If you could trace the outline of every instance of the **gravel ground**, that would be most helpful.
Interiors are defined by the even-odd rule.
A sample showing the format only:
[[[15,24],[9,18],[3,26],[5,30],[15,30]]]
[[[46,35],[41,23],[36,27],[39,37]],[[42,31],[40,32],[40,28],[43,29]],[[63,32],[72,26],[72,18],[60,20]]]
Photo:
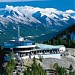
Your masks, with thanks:
[[[33,59],[28,58],[24,60],[24,65],[27,66],[31,66],[32,62],[33,64]],[[36,59],[37,64],[41,63],[40,64],[41,66],[42,64],[42,62],[40,62],[40,61]]]
[[[56,62],[57,63],[61,66],[63,66],[67,68],[71,65],[69,64],[71,64],[73,63],[62,59],[49,58],[47,59],[43,59],[43,63],[42,61],[43,65],[43,67],[46,69],[53,68],[53,66]]]
[[[75,69],[75,49],[73,48],[68,48],[66,50],[68,51],[65,52],[65,56],[61,56],[61,59],[51,58],[47,58],[42,60],[42,62],[41,62],[38,60],[36,60],[38,64],[39,62],[43,68],[46,69],[53,69],[53,65],[56,63],[60,64],[58,65],[66,68],[69,68],[70,64],[72,64],[74,69]],[[33,63],[32,59],[25,59],[24,61],[24,65],[29,66]],[[51,73],[47,74],[47,75],[51,75],[49,74]]]
[[[64,67],[67,68],[71,65],[69,64],[72,64],[74,69],[75,69],[75,49],[73,48],[67,48],[67,51],[65,53],[69,54],[66,56],[61,56],[61,59],[51,58],[43,59],[42,66],[43,64],[44,69],[54,68],[53,67],[53,65],[56,63],[60,64],[59,65]]]
[[[38,60],[37,59],[37,63],[40,63],[43,67],[45,69],[50,69],[51,68],[52,69],[54,64],[57,63],[60,65],[58,66],[62,66],[66,68],[69,68],[70,64],[72,64],[74,69],[75,69],[75,49],[73,48],[69,48],[65,49],[68,50],[64,53],[68,55],[64,56],[61,56],[61,59],[51,58],[42,59],[44,60],[41,62]],[[24,62],[24,64],[28,66],[32,64],[32,59],[25,59]]]

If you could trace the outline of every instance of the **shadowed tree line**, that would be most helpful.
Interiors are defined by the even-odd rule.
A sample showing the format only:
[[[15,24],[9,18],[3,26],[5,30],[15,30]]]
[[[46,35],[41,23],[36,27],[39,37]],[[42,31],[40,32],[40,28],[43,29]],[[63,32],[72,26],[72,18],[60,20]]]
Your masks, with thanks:
[[[74,70],[72,65],[70,64],[69,68],[62,67],[57,64],[59,63],[55,63],[54,66],[54,67],[56,71],[56,75],[75,75],[75,70]]]
[[[75,33],[75,25],[72,25],[71,27],[59,34],[55,37],[52,39],[45,42],[44,41],[45,44],[58,45],[66,45],[64,46],[69,47],[74,48],[75,46],[75,40],[71,38],[71,33]],[[73,36],[73,38],[74,38],[74,37]]]
[[[4,73],[3,72],[3,68],[4,58],[4,52],[1,47],[0,45],[0,74]]]

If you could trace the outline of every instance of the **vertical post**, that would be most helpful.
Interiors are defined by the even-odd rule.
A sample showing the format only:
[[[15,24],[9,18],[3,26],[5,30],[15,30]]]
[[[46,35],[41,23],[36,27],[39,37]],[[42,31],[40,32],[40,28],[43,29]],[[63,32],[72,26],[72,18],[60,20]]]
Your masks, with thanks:
[[[19,42],[20,34],[20,28],[18,24],[18,40]]]

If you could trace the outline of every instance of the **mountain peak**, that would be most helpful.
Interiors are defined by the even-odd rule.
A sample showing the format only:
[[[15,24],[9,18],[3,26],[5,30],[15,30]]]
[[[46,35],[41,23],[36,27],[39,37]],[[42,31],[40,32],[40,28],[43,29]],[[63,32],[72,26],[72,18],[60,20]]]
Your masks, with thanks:
[[[65,29],[69,27],[70,25],[75,24],[75,11],[73,10],[71,10],[61,11],[54,8],[43,8],[28,6],[17,6],[15,7],[6,5],[5,9],[5,13],[2,15],[0,15],[0,26],[1,26],[0,30],[4,32],[0,33],[0,37],[6,36],[6,38],[11,39],[12,37],[16,37],[17,35],[17,26],[19,23],[21,30],[21,36],[25,37],[29,36],[33,36],[33,38],[28,38],[30,39],[34,39],[36,36],[41,37],[39,36],[46,36],[43,39],[46,40],[55,35],[57,35],[53,33],[61,32]],[[50,34],[50,37],[47,37],[45,34]],[[1,41],[3,39],[1,38],[0,38]],[[45,35],[43,35],[42,35],[43,33]],[[38,40],[40,40],[39,38]]]

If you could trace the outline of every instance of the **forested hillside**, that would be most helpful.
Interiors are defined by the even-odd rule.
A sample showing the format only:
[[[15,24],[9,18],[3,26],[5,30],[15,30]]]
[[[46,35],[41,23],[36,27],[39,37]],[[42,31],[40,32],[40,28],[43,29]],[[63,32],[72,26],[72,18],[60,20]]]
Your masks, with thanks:
[[[45,42],[43,43],[54,45],[65,45],[67,47],[75,47],[75,25],[73,25],[61,33],[57,35],[57,36],[52,39]]]

